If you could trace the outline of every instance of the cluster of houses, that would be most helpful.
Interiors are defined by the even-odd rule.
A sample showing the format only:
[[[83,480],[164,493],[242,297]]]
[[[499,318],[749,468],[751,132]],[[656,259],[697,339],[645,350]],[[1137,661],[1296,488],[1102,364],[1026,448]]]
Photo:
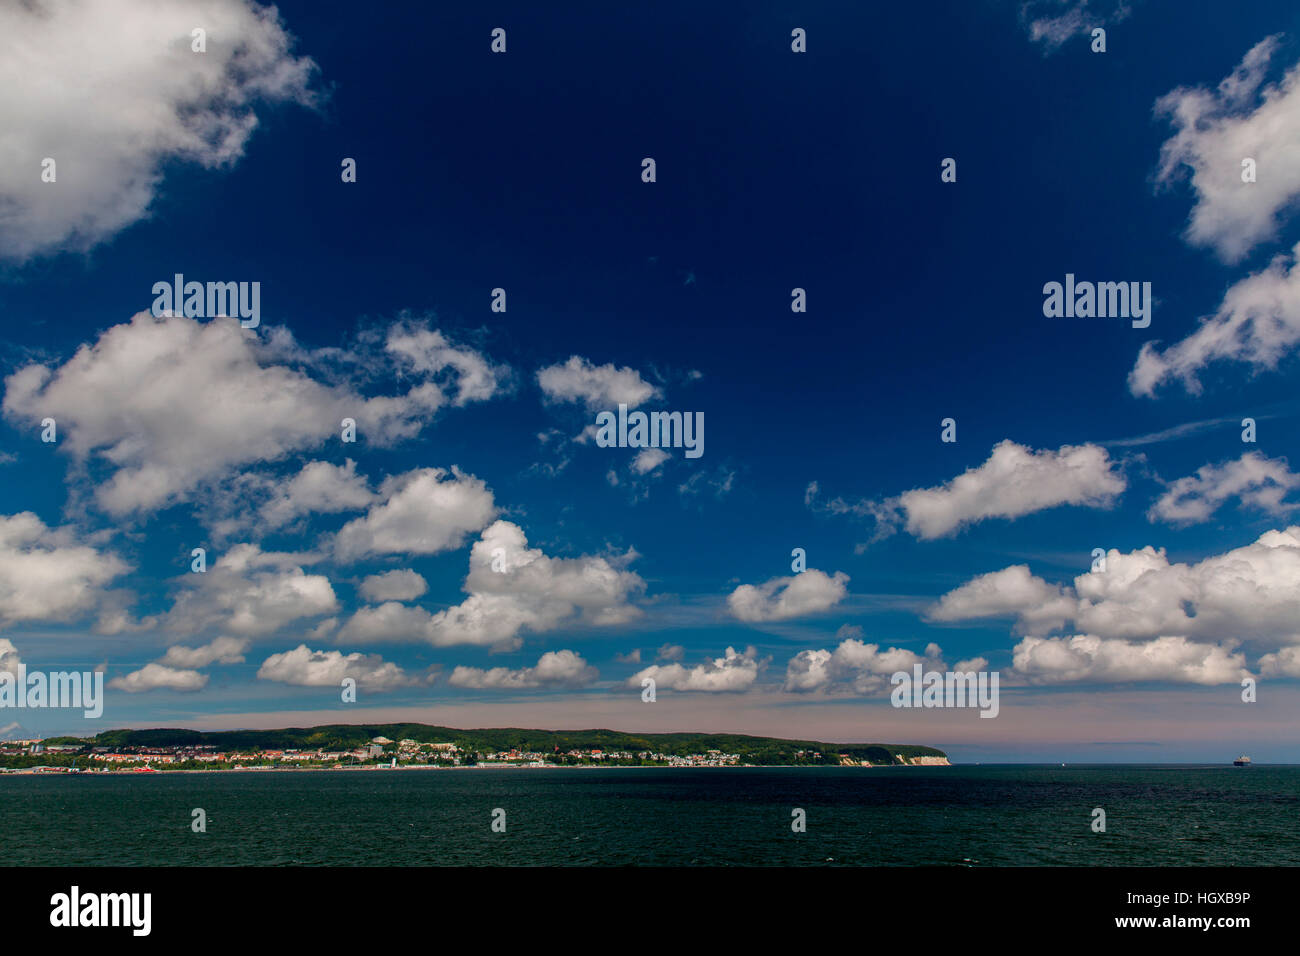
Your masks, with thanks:
[[[739,765],[741,756],[716,750],[684,755],[644,751],[605,750],[598,748],[543,751],[511,749],[472,755],[452,742],[433,743],[404,739],[397,742],[383,736],[372,738],[369,744],[346,750],[303,749],[258,749],[220,750],[214,745],[120,747],[69,745],[44,745],[38,740],[5,742],[0,754],[78,754],[86,757],[85,769],[111,769],[125,764],[135,768],[192,763],[230,765],[237,769],[280,765],[342,768],[362,764],[384,766],[409,765],[501,767],[545,767],[560,764],[599,764],[644,763],[673,767],[719,767]]]
[[[718,750],[709,750],[704,754],[674,755],[648,751],[605,751],[598,748],[561,751],[557,748],[552,752],[509,750],[483,754],[478,761],[478,766],[530,766],[534,767],[553,766],[558,762],[570,763],[574,762],[599,764],[637,761],[673,766],[736,766],[739,762],[739,755],[724,753]]]
[[[47,745],[38,740],[7,741],[0,745],[0,756],[82,754],[89,764],[107,768],[117,765],[171,765],[183,763],[249,765],[279,764],[340,766],[384,758],[393,740],[377,736],[368,745],[346,750],[302,749],[255,749],[221,750],[215,745],[194,745],[131,747],[86,746],[78,744]],[[404,763],[414,762],[423,763],[435,762],[457,765],[461,762],[461,751],[454,743],[421,743],[411,740],[398,741],[395,756]]]
[[[191,761],[202,763],[226,763],[238,766],[271,763],[294,765],[324,765],[337,767],[384,758],[393,741],[384,737],[376,737],[367,745],[345,750],[305,749],[248,749],[220,751],[214,746],[188,746],[164,748],[91,748],[90,759],[110,763],[141,762],[169,764]],[[411,740],[401,740],[397,745],[395,757],[403,763],[415,762],[426,763],[433,761],[456,765],[460,763],[459,748],[453,743],[421,743]]]

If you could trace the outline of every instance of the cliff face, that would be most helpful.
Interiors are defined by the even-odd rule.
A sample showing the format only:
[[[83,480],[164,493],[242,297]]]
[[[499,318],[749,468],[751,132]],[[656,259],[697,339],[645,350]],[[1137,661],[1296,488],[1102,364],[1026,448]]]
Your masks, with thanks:
[[[901,765],[910,766],[952,766],[946,756],[920,756],[906,757],[899,753],[896,758]],[[858,766],[869,767],[876,765],[865,759],[860,760],[841,754],[839,761],[840,766]]]

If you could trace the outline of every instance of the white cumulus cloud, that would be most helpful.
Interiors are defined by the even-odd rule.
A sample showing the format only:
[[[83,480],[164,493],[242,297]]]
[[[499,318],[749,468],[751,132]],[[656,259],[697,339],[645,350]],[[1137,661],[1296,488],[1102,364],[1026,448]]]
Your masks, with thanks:
[[[132,693],[137,693],[160,689],[187,691],[199,691],[208,684],[209,676],[192,669],[182,669],[158,663],[147,663],[144,667],[120,677],[114,678],[107,683],[109,687]]]
[[[1195,474],[1173,481],[1148,511],[1148,518],[1153,521],[1162,520],[1178,525],[1187,525],[1207,521],[1226,502],[1235,498],[1243,505],[1252,507],[1273,515],[1279,515],[1296,507],[1296,503],[1283,500],[1288,493],[1300,485],[1300,475],[1291,472],[1285,459],[1270,459],[1257,452],[1248,452],[1236,460],[1202,466]]]
[[[1077,575],[1072,586],[1053,586],[1018,566],[978,577],[943,596],[930,613],[931,620],[955,622],[985,618],[1015,618],[1022,632],[1038,634],[1072,625],[1079,634],[1103,640],[1145,640],[1181,638],[1273,650],[1291,643],[1300,614],[1300,526],[1266,532],[1253,543],[1192,563],[1171,562],[1164,551],[1150,546],[1124,553],[1112,548],[1105,556],[1105,569]]]
[[[421,575],[409,569],[399,569],[365,577],[358,588],[365,600],[376,602],[389,601],[407,601],[416,599],[427,591],[427,583]]]
[[[760,670],[767,663],[758,659],[756,649],[750,646],[742,653],[728,646],[722,657],[691,667],[687,667],[677,663],[650,666],[638,672],[627,680],[627,686],[640,688],[643,679],[650,678],[656,682],[656,689],[671,689],[681,691],[716,692],[740,692],[748,690],[754,685]]]
[[[750,622],[781,621],[825,611],[842,601],[847,594],[848,575],[840,571],[832,575],[810,568],[805,571],[791,576],[774,578],[760,585],[739,585],[728,597],[727,601],[731,614],[739,620]]]
[[[622,404],[634,407],[660,394],[659,389],[645,381],[636,370],[626,367],[617,367],[611,363],[597,366],[581,356],[574,355],[565,362],[540,369],[537,373],[537,381],[545,397],[551,402],[579,402],[593,410],[611,410]]]
[[[334,552],[341,561],[350,561],[373,555],[400,554],[429,555],[461,547],[467,535],[482,530],[497,514],[492,493],[484,482],[453,467],[450,471],[440,468],[419,469],[387,478],[380,487],[380,502],[373,505],[365,516],[353,520],[340,529],[334,540]]]
[[[1212,685],[1238,682],[1249,674],[1243,654],[1213,643],[1199,643],[1182,636],[1163,636],[1147,641],[1130,641],[1085,634],[1052,638],[1026,637],[1013,650],[1014,674],[1033,684],[1051,684],[1083,681],[1113,683],[1146,682],[1152,681]]]
[[[1281,648],[1276,652],[1263,655],[1259,661],[1259,665],[1261,676],[1268,677],[1300,677],[1300,644],[1293,644]]]
[[[1267,267],[1236,282],[1228,289],[1215,313],[1203,319],[1197,329],[1181,340],[1162,349],[1155,342],[1144,343],[1128,379],[1129,391],[1136,396],[1151,397],[1164,384],[1176,380],[1191,394],[1201,394],[1200,373],[1216,361],[1243,362],[1254,370],[1275,370],[1283,358],[1293,353],[1300,339],[1300,243],[1290,253],[1276,256]]]
[[[11,515],[0,515],[0,627],[26,621],[66,621],[98,610],[111,611],[107,584],[131,569],[124,560],[82,541],[71,528],[49,528],[31,511]]]
[[[889,689],[889,676],[900,671],[910,672],[915,664],[924,662],[929,669],[945,669],[939,659],[940,650],[935,644],[929,647],[930,655],[923,657],[909,650],[892,647],[883,650],[877,643],[867,643],[856,637],[846,636],[834,650],[811,649],[798,652],[787,664],[784,688],[795,693],[819,691],[864,694],[874,694]],[[840,635],[861,633],[857,628],[841,628]]]
[[[414,436],[450,400],[445,390],[454,387],[421,373],[405,394],[364,397],[352,385],[320,382],[303,368],[283,360],[296,349],[285,329],[264,338],[228,319],[206,321],[141,312],[128,323],[111,327],[58,368],[31,363],[6,378],[3,412],[12,419],[34,425],[49,416],[59,422],[60,448],[81,464],[94,457],[112,469],[111,476],[95,488],[96,503],[113,516],[147,513],[188,498],[200,484],[216,482],[248,464],[273,461],[339,440],[341,420],[353,418],[363,439],[381,446]],[[363,484],[345,474],[308,473],[296,490],[304,498],[337,507],[359,499]],[[398,369],[407,360],[388,339],[382,354]],[[288,504],[272,505],[272,518],[298,513],[292,495]],[[325,498],[321,486],[333,482],[335,494]]]
[[[1125,488],[1125,481],[1103,447],[1095,445],[1064,446],[1057,450],[1036,451],[1007,440],[996,445],[986,461],[941,486],[904,492],[889,503],[906,514],[906,531],[921,539],[932,539],[951,535],[966,527],[990,518],[1015,518],[1062,505],[1108,508]]]
[[[576,652],[569,650],[545,652],[535,666],[516,669],[501,667],[486,669],[464,666],[456,666],[449,678],[449,683],[454,686],[479,689],[521,689],[543,687],[580,687],[593,683],[599,676],[598,670],[590,665]]]
[[[15,673],[21,662],[20,656],[15,645],[8,639],[0,638],[0,672]]]
[[[557,559],[529,546],[521,527],[500,519],[484,530],[470,552],[470,569],[463,588],[469,595],[462,603],[436,613],[395,602],[359,609],[340,630],[339,641],[424,641],[440,647],[461,644],[485,645],[500,649],[518,648],[523,632],[545,633],[562,626],[614,626],[628,623],[643,613],[630,600],[645,588],[641,577],[623,566],[635,556],[631,553],[614,559],[596,555]]]
[[[902,524],[911,535],[926,540],[951,536],[972,525],[991,518],[1013,519],[1063,505],[1110,508],[1127,485],[1118,463],[1111,460],[1105,447],[1089,444],[1036,451],[1006,439],[994,447],[988,460],[937,487],[914,489],[881,501],[864,500],[855,503],[836,498],[821,506],[817,502],[820,491],[817,481],[809,484],[804,497],[808,506],[831,513],[875,517],[877,538],[891,535]]]
[[[354,679],[359,687],[378,692],[418,685],[426,681],[406,672],[394,663],[384,661],[379,655],[347,654],[335,650],[323,651],[312,650],[303,644],[291,650],[269,656],[257,671],[257,678],[298,686],[340,688],[345,677]]]
[[[1191,184],[1197,198],[1185,236],[1192,244],[1214,248],[1226,262],[1238,262],[1258,243],[1275,238],[1282,218],[1300,196],[1300,64],[1291,66],[1277,84],[1264,83],[1273,57],[1280,45],[1280,37],[1272,36],[1256,44],[1214,92],[1202,87],[1175,89],[1156,102],[1156,113],[1168,117],[1176,132],[1162,147],[1158,181],[1168,184],[1191,170]],[[1242,182],[1242,159],[1256,160],[1255,182]]]
[[[256,544],[241,544],[224,553],[202,573],[187,573],[177,580],[182,590],[164,619],[164,627],[178,633],[194,633],[211,628],[243,636],[269,635],[291,622],[335,612],[338,603],[329,578],[319,574],[308,574],[293,555],[262,551]]]
[[[245,661],[244,654],[250,643],[250,639],[224,636],[216,638],[207,644],[192,648],[179,645],[174,645],[168,648],[160,663],[169,667],[189,669],[207,666],[213,663],[231,664]]]
[[[954,622],[986,618],[1019,618],[1029,626],[1059,627],[1074,614],[1078,606],[1077,599],[1061,587],[1034,576],[1027,565],[1016,565],[981,575],[945,594],[927,615],[930,620],[940,622]]]
[[[316,64],[290,53],[292,42],[275,9],[242,0],[90,0],[29,0],[0,4],[0,113],[5,119],[0,137],[0,204],[5,226],[0,232],[0,257],[21,261],[37,255],[89,249],[146,216],[162,187],[165,166],[181,160],[207,168],[230,167],[242,157],[263,105],[279,102],[314,103],[310,87]],[[206,53],[193,53],[191,33],[197,26],[207,30]],[[42,160],[56,160],[56,182],[41,181]]]
[[[309,462],[285,484],[278,483],[271,499],[264,503],[260,510],[261,521],[268,527],[277,529],[303,515],[314,513],[335,513],[365,509],[376,497],[368,486],[365,476],[357,474],[354,460],[348,459],[341,466],[322,461]]]

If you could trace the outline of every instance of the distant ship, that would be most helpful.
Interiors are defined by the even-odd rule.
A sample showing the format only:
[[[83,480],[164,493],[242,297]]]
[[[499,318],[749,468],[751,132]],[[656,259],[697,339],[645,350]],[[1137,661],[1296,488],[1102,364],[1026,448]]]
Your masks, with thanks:
[[[1242,767],[1249,766],[1251,763],[1251,758],[1244,754],[1233,761],[1233,766]]]

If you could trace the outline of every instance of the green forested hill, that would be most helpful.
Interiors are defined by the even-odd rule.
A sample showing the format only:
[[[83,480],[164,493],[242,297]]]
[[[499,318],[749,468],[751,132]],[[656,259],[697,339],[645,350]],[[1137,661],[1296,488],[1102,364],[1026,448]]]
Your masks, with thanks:
[[[382,736],[395,740],[410,739],[422,742],[451,742],[468,751],[484,753],[511,749],[545,751],[580,749],[651,751],[676,755],[699,753],[712,749],[739,754],[749,763],[788,763],[799,750],[820,752],[834,761],[841,753],[880,764],[897,763],[896,755],[945,757],[943,751],[927,746],[871,743],[843,744],[731,734],[668,733],[626,733],[600,729],[555,731],[512,728],[460,729],[413,723],[386,724],[330,725],[307,728],[205,732],[182,729],[110,730],[82,742],[95,746],[126,747],[213,745],[223,750],[250,749],[347,749],[367,744],[373,737]],[[75,742],[74,738],[57,738],[46,743]]]

